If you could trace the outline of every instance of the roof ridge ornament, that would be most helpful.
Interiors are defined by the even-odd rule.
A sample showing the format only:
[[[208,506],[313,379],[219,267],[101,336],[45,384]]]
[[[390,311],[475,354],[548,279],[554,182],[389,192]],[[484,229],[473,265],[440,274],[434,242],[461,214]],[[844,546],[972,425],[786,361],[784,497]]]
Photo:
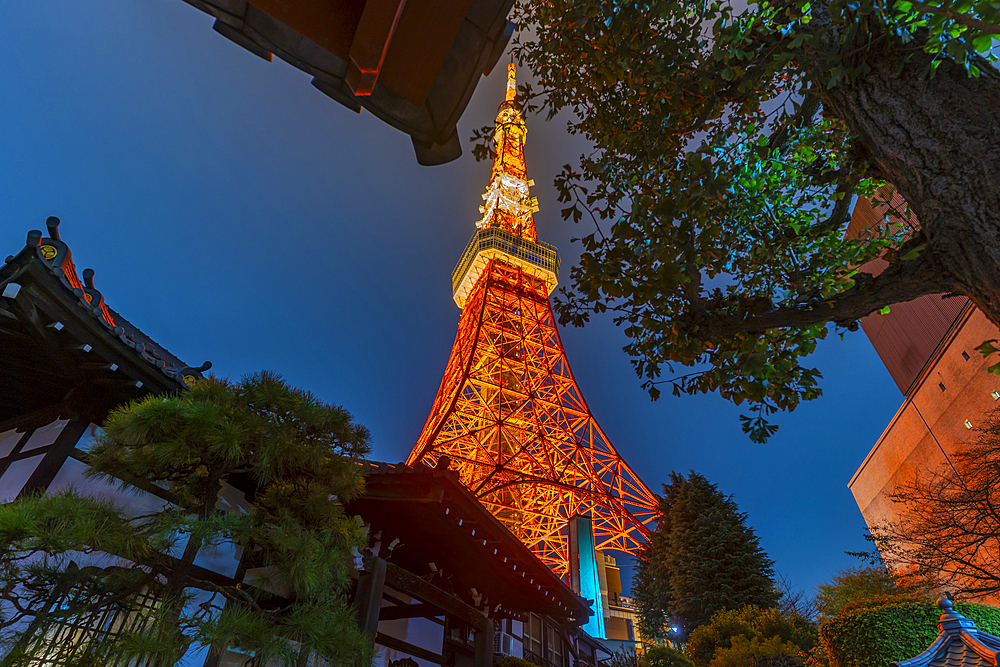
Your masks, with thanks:
[[[78,304],[125,344],[136,350],[143,360],[157,368],[165,375],[187,386],[200,379],[203,372],[211,368],[211,362],[206,362],[199,367],[192,367],[175,358],[169,362],[160,356],[168,353],[126,321],[128,328],[115,321],[118,316],[109,309],[102,294],[94,285],[95,270],[88,268],[82,271],[82,282],[77,273],[68,244],[62,240],[59,231],[61,219],[50,215],[45,222],[46,232],[32,230],[27,233],[24,249],[17,255],[30,261],[35,258],[47,269],[48,273],[58,279],[64,288],[79,300]],[[13,254],[3,264],[16,260]]]
[[[50,216],[46,220],[46,226],[49,233],[49,237],[56,240],[61,240],[58,229],[61,221],[58,217]]]
[[[940,631],[950,634],[961,633],[963,630],[971,633],[978,633],[975,622],[954,610],[954,606],[953,601],[943,594],[937,599],[937,606],[943,611],[937,626]]]

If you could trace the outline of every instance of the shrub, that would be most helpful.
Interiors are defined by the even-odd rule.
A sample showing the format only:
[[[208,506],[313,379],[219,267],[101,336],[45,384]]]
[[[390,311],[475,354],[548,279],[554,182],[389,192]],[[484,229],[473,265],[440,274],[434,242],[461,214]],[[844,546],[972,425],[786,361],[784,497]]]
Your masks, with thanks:
[[[510,656],[494,656],[494,660],[493,663],[494,667],[538,667],[532,663],[522,659]]]
[[[637,655],[634,651],[622,649],[613,653],[611,657],[599,663],[606,667],[646,667],[645,661]]]
[[[800,647],[777,636],[766,638],[756,637],[749,639],[743,636],[734,636],[730,647],[722,647],[717,650],[711,662],[711,667],[803,667],[804,663],[800,655],[802,651]]]
[[[667,646],[654,646],[646,650],[645,659],[650,667],[694,667],[692,661],[683,653],[677,650]]]
[[[815,626],[809,620],[794,612],[784,613],[775,609],[762,610],[757,607],[750,605],[738,610],[724,610],[716,613],[708,624],[698,627],[690,634],[686,654],[697,667],[709,667],[719,650],[732,648],[733,642],[740,638],[749,641],[756,639],[763,641],[776,637],[783,643],[792,643],[796,648],[795,654],[801,651],[809,652],[817,645],[818,639]]]
[[[868,601],[857,601],[846,606],[837,616],[824,622],[820,627],[820,639],[833,667],[884,667],[893,661],[911,658],[924,651],[938,635],[937,623],[940,617],[940,609],[929,599],[916,600],[896,597],[880,596]],[[1000,609],[980,604],[955,603],[956,611],[974,620],[980,630],[994,634],[1000,634]]]

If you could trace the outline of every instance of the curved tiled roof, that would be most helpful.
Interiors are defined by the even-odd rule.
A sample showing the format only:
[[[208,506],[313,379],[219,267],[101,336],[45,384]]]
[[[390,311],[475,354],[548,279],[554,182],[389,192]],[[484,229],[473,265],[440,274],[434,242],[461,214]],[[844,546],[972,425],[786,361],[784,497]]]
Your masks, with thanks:
[[[928,648],[919,655],[909,659],[890,663],[890,667],[997,667],[997,659],[1000,652],[1000,637],[977,630],[974,621],[954,611],[952,601],[942,596],[937,603],[942,610],[942,615],[938,627],[941,632]]]
[[[9,269],[9,276],[0,275],[0,288],[10,285],[19,286],[18,280],[32,263],[42,266],[62,287],[66,296],[75,297],[75,308],[79,314],[95,319],[102,325],[107,335],[118,339],[135,352],[136,356],[168,378],[179,384],[178,388],[186,387],[192,382],[203,377],[202,373],[212,367],[209,361],[198,367],[191,367],[161,346],[119,314],[106,305],[103,294],[93,286],[93,269],[84,269],[82,282],[74,264],[69,246],[60,238],[59,231],[60,219],[50,216],[46,222],[48,236],[37,230],[28,231],[25,247],[18,253],[7,257],[0,270]]]

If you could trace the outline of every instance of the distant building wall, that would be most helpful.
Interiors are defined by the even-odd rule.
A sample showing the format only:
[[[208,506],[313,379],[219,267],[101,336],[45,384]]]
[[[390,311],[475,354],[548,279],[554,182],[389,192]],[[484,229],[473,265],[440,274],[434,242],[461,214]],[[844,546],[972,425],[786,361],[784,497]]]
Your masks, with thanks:
[[[913,383],[911,391],[848,485],[868,525],[872,526],[898,518],[898,511],[889,497],[897,487],[913,480],[917,472],[951,464],[952,455],[975,437],[969,428],[981,425],[983,415],[1000,404],[1000,377],[985,370],[997,360],[984,358],[975,348],[985,340],[1000,338],[1000,331],[978,309],[968,308],[926,366],[925,372]]]
[[[970,429],[981,424],[984,415],[1000,404],[1000,377],[986,371],[997,359],[985,359],[976,349],[983,341],[1000,338],[1000,331],[965,297],[927,295],[906,303],[892,305],[887,315],[872,314],[861,320],[862,328],[906,399],[848,484],[869,527],[898,520],[899,509],[890,497],[898,487],[912,482],[920,471],[928,471],[953,464],[952,456],[976,436]],[[920,223],[906,211],[905,203],[896,192],[880,190],[875,203],[860,198],[845,236],[857,238],[892,221],[916,228]],[[860,269],[878,276],[888,264],[880,258],[866,264]]]

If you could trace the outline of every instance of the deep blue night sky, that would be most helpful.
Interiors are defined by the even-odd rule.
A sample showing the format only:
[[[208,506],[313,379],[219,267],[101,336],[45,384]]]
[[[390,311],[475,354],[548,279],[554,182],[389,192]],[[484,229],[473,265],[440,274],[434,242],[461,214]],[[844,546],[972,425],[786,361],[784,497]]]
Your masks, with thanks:
[[[403,461],[417,437],[440,381],[460,315],[450,293],[450,274],[472,232],[490,168],[467,155],[446,166],[429,168],[417,166],[407,137],[366,113],[357,116],[311,88],[309,77],[279,60],[268,64],[212,31],[212,19],[179,0],[53,0],[45,3],[9,3],[0,30],[6,60],[0,71],[0,253],[5,256],[21,249],[26,232],[57,214],[79,270],[91,266],[109,305],[192,366],[209,358],[219,374],[235,376],[265,367],[349,410],[372,430],[375,460]],[[903,400],[862,333],[827,340],[812,359],[824,374],[825,397],[780,418],[779,434],[764,446],[751,444],[738,428],[739,409],[714,396],[664,398],[653,404],[642,390],[621,347],[627,341],[608,319],[581,329],[563,329],[562,336],[575,374],[595,415],[620,452],[655,491],[671,471],[697,470],[735,497],[782,574],[808,593],[837,570],[857,563],[842,552],[864,549],[863,520],[846,484]],[[590,231],[561,221],[551,178],[586,147],[559,122],[530,117],[526,155],[541,210],[535,217],[541,239],[559,245],[565,277],[580,251],[569,239]],[[480,84],[459,128],[461,138],[491,121],[504,93],[503,67]]]

